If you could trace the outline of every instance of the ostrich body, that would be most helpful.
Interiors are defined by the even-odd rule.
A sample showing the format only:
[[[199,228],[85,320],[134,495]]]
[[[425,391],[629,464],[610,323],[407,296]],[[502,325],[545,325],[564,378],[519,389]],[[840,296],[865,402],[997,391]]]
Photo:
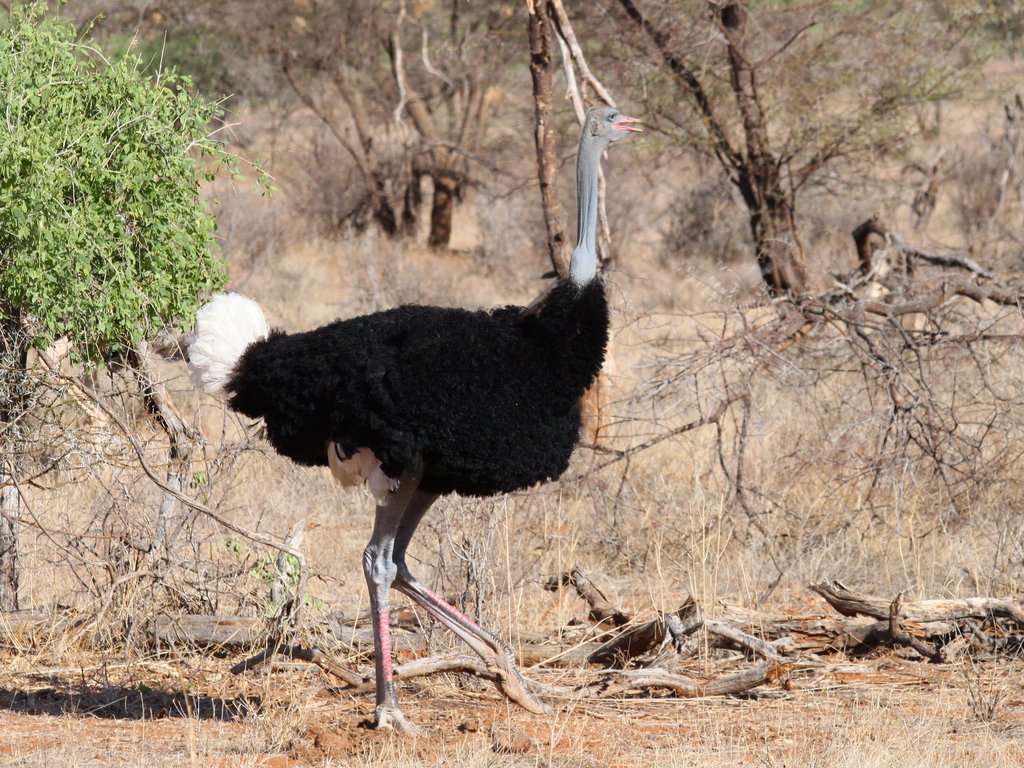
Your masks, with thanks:
[[[606,107],[588,111],[577,155],[578,237],[568,276],[557,281],[527,308],[507,307],[486,311],[411,305],[332,323],[306,333],[269,332],[256,303],[234,294],[218,296],[200,310],[188,357],[197,388],[226,394],[231,409],[265,422],[268,439],[277,451],[302,465],[326,465],[345,486],[367,481],[377,502],[373,532],[362,557],[375,630],[376,726],[416,732],[399,707],[391,662],[388,592],[394,586],[459,636],[496,672],[498,690],[533,713],[551,711],[529,691],[506,644],[419,583],[406,566],[406,549],[421,519],[438,496],[452,492],[481,497],[512,491],[560,476],[566,468],[580,433],[580,398],[601,369],[608,332],[608,306],[596,268],[597,181],[600,158],[608,144],[635,130],[635,120]]]

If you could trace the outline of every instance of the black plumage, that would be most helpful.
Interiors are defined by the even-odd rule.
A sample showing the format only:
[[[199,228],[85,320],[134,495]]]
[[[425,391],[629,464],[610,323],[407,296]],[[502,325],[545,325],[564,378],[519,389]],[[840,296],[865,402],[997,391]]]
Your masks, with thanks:
[[[579,399],[601,369],[608,332],[608,307],[599,278],[579,287],[570,280],[559,281],[537,308],[506,307],[488,311],[410,305],[337,322],[309,332],[288,335],[276,332],[246,348],[226,386],[232,409],[265,421],[269,440],[279,452],[303,465],[326,465],[328,443],[335,442],[348,454],[368,447],[381,462],[384,473],[396,478],[404,471],[421,477],[419,488],[428,492],[484,496],[519,489],[563,474],[580,433]]]

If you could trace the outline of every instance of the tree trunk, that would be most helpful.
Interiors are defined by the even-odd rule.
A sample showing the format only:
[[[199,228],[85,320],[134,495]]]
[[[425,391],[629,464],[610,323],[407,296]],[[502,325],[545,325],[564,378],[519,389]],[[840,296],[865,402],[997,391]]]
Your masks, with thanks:
[[[19,317],[15,315],[0,323],[0,610],[11,611],[18,609],[19,568],[19,527],[21,504],[20,490],[16,484],[19,467],[20,424],[26,400],[26,374],[28,343]]]
[[[795,227],[793,194],[786,189],[783,172],[784,162],[772,152],[767,129],[768,125],[757,83],[759,58],[748,51],[747,10],[745,2],[711,2],[711,11],[719,33],[716,37],[725,45],[729,68],[730,86],[742,124],[742,146],[729,139],[733,134],[716,114],[711,95],[703,86],[695,71],[669,48],[669,36],[652,26],[631,0],[618,1],[634,24],[649,37],[668,69],[676,75],[683,90],[689,97],[698,117],[706,132],[712,152],[742,196],[748,210],[756,257],[768,292],[773,296],[803,294],[806,290],[803,251]]]
[[[458,178],[450,173],[441,171],[433,174],[433,199],[431,213],[431,224],[428,245],[433,248],[443,248],[448,246],[451,237],[453,212],[458,186]]]
[[[529,17],[528,30],[530,49],[530,70],[532,79],[535,111],[535,140],[542,209],[547,238],[546,246],[553,269],[560,276],[567,274],[569,246],[562,223],[565,218],[557,197],[557,168],[556,143],[552,111],[553,105],[553,91],[552,80],[553,68],[550,6],[548,0],[534,0]]]
[[[806,278],[802,247],[796,233],[791,211],[788,205],[768,202],[751,210],[750,223],[755,246],[756,257],[766,286],[770,295],[775,296],[789,295],[798,296],[806,291]],[[765,193],[762,187],[758,192]],[[768,197],[775,197],[770,192]]]
[[[149,358],[148,345],[142,342],[133,347],[128,356],[130,364],[140,385],[140,392],[150,414],[155,417],[168,436],[168,466],[165,482],[169,490],[165,492],[157,513],[150,553],[152,557],[170,559],[174,543],[185,522],[180,503],[173,492],[180,493],[186,488],[191,472],[191,444],[185,424]]]
[[[372,181],[374,191],[373,196],[373,219],[384,234],[393,238],[399,236],[399,228],[393,207],[384,189],[384,183],[375,176]]]
[[[13,482],[14,478],[7,470],[6,464],[0,466],[0,611],[18,611],[19,563],[18,540],[18,524],[20,512],[20,494]]]
[[[405,188],[403,195],[402,222],[401,229],[403,236],[414,237],[416,233],[421,196],[420,190],[421,174],[414,170],[411,175],[411,179]]]
[[[733,2],[712,6],[726,44],[732,90],[742,121],[746,149],[738,168],[737,183],[748,207],[757,260],[768,291],[773,296],[788,294],[800,295],[807,289],[802,250],[795,228],[792,196],[784,190],[781,161],[771,152],[766,118],[758,89],[756,64],[747,50],[747,9],[744,3]]]

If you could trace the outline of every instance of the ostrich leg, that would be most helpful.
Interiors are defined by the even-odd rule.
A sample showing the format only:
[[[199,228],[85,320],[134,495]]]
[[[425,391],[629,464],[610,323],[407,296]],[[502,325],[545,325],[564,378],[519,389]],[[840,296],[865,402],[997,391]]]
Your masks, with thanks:
[[[398,483],[378,505],[371,538],[363,553],[363,566],[369,594],[374,634],[376,699],[375,728],[391,728],[404,733],[421,735],[428,732],[406,719],[399,706],[393,674],[390,626],[389,590],[396,578],[397,568],[393,558],[396,536],[406,508],[415,494],[419,479],[403,474]]]
[[[504,696],[531,712],[551,715],[552,709],[529,691],[526,681],[515,664],[511,648],[494,634],[474,623],[471,619],[420,583],[410,572],[405,561],[406,549],[419,523],[438,495],[415,490],[405,509],[393,542],[392,559],[397,570],[393,583],[394,588],[412,599],[469,645],[471,649],[481,657],[491,671],[497,674],[495,685]]]

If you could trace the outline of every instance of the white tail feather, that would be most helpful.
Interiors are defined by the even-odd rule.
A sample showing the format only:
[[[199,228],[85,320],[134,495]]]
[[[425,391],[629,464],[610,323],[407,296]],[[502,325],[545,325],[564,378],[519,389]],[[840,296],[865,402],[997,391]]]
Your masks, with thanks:
[[[235,293],[217,295],[197,312],[196,328],[188,348],[189,365],[192,381],[197,390],[209,393],[220,393],[229,380],[237,361],[250,344],[268,336],[269,330],[264,314],[255,301]]]

